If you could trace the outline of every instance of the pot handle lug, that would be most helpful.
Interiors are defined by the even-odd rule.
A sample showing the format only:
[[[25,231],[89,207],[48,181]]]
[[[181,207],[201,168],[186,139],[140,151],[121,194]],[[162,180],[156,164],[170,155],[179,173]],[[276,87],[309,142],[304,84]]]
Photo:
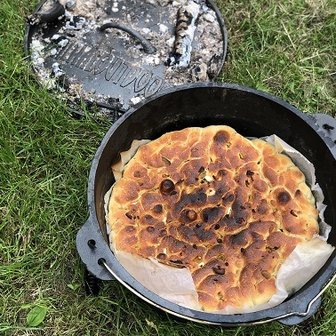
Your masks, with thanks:
[[[92,273],[95,277],[101,280],[115,280],[112,274],[107,271],[102,264],[101,260],[109,259],[109,256],[112,252],[106,242],[103,238],[99,228],[95,221],[90,217],[87,221],[78,232],[76,238],[76,242],[77,250],[80,256],[88,271]]]
[[[304,316],[296,315],[292,315],[288,317],[284,318],[278,320],[278,322],[284,325],[291,326],[297,325],[312,317],[317,312],[321,305],[322,299],[321,297],[318,297],[313,303],[310,307],[309,313],[308,314]]]
[[[321,290],[309,303],[306,309],[306,311],[302,312],[292,312],[279,317],[276,320],[281,323],[285,325],[289,325],[290,326],[299,324],[311,317],[316,313],[319,308],[321,304],[322,299],[322,295],[330,286],[336,279],[336,273],[334,273],[330,280],[327,283]]]
[[[156,52],[156,48],[150,43],[150,41],[143,37],[141,34],[130,27],[125,25],[121,23],[117,23],[109,22],[104,24],[98,29],[102,32],[109,28],[114,28],[122,30],[126,32],[139,41],[142,45],[145,52],[149,54],[153,54]]]
[[[327,139],[327,144],[334,155],[336,158],[336,119],[329,115],[322,113],[316,113],[316,114],[309,116],[312,118],[317,129],[317,132],[325,138]]]

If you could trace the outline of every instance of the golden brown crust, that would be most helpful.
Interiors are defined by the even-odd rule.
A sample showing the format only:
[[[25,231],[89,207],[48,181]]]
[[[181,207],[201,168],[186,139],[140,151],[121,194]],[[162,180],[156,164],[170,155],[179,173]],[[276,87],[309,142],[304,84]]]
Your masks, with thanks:
[[[267,302],[275,292],[275,280],[278,269],[300,241],[311,239],[314,234],[318,233],[317,212],[314,199],[302,173],[287,156],[277,153],[274,147],[262,140],[248,140],[227,126],[210,126],[205,128],[191,128],[169,133],[141,147],[125,168],[122,179],[115,184],[109,204],[109,223],[111,227],[111,239],[116,249],[132,253],[146,258],[153,257],[163,263],[177,267],[187,267],[191,272],[202,308],[206,310],[218,310],[228,306],[241,307],[247,305],[253,306]]]

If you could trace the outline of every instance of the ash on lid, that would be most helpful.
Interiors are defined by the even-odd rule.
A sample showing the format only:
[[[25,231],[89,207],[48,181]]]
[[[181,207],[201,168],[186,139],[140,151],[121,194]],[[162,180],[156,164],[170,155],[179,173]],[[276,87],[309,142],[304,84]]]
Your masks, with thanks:
[[[40,22],[32,16],[28,30],[29,40],[29,50],[34,68],[41,82],[49,88],[64,91],[71,100],[81,98],[89,102],[97,102],[117,108],[122,112],[126,111],[129,107],[167,87],[191,82],[212,80],[221,70],[222,61],[225,56],[223,30],[215,11],[208,6],[208,2],[204,0],[179,0],[175,1],[159,0],[95,0],[58,0],[66,12],[53,23]],[[43,9],[50,2],[55,2],[55,0],[43,1]]]

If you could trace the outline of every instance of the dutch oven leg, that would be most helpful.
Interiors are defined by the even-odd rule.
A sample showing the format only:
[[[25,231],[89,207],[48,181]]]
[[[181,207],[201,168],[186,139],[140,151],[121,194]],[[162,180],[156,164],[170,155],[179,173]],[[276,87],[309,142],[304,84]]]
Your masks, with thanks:
[[[87,295],[92,295],[96,296],[98,295],[101,288],[101,280],[96,277],[90,272],[89,272],[87,268],[85,268],[84,271],[84,284],[85,290]]]

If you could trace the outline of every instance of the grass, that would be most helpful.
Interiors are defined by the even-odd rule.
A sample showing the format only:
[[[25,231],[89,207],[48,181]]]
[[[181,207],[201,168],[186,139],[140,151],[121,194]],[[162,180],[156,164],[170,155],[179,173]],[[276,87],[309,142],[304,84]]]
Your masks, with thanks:
[[[109,122],[103,118],[94,119],[88,114],[79,121],[70,116],[64,103],[38,85],[24,57],[23,45],[24,27],[24,17],[32,11],[38,1],[18,0],[1,0],[0,5],[0,231],[0,335],[7,335],[185,335],[334,335],[336,331],[336,284],[332,286],[323,297],[322,307],[315,317],[299,326],[287,327],[276,322],[256,327],[243,327],[228,329],[206,326],[176,319],[151,307],[133,295],[116,282],[105,283],[99,297],[86,296],[83,287],[83,269],[75,248],[75,235],[88,216],[86,196],[86,186],[91,160],[100,141],[109,127]],[[331,1],[315,0],[284,0],[218,1],[229,31],[229,55],[220,79],[224,81],[238,83],[264,90],[283,98],[307,113],[325,112],[335,116],[336,107],[335,86],[336,26],[335,7]],[[40,306],[48,308],[43,322],[36,327],[28,327],[27,316],[32,309]]]

